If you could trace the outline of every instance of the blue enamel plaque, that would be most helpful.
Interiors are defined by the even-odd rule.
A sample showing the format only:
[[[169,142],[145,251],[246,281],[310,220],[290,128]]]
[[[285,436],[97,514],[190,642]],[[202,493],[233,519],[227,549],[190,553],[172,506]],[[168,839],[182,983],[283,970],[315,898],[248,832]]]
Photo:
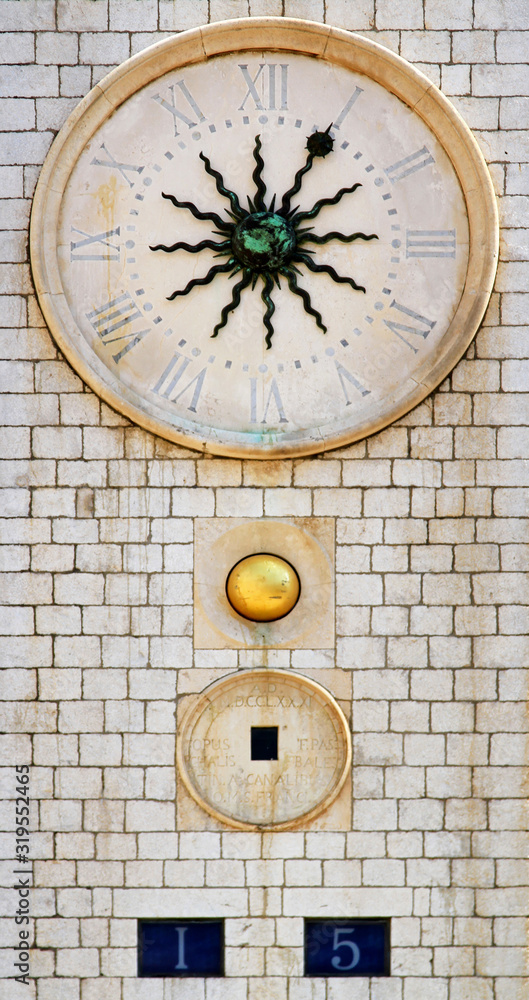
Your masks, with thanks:
[[[171,920],[138,920],[138,977],[195,977],[222,976],[224,972],[223,954],[224,946],[224,929],[222,920],[196,920],[175,919]]]
[[[390,919],[329,919],[323,920],[305,919],[305,975],[326,977],[335,976],[390,976]]]

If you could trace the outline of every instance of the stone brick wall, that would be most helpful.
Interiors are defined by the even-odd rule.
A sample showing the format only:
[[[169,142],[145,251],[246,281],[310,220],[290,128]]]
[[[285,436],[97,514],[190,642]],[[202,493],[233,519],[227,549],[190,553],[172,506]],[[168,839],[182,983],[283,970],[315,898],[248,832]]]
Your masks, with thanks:
[[[1,317],[2,496],[1,723],[0,750],[6,807],[1,815],[1,847],[8,860],[14,852],[14,764],[31,763],[34,948],[31,986],[1,981],[0,1000],[172,1000],[523,1000],[527,995],[528,838],[525,795],[529,533],[528,257],[529,193],[529,6],[522,0],[85,0],[3,0],[0,4],[0,77]],[[449,96],[473,129],[492,170],[504,232],[498,277],[484,325],[466,356],[434,394],[396,425],[362,443],[317,458],[261,463],[206,458],[154,437],[129,424],[91,393],[58,354],[39,313],[28,268],[27,223],[36,178],[53,136],[77,102],[110,68],[165,35],[212,20],[251,14],[297,15],[359,31],[411,60]],[[295,668],[318,680],[353,708],[353,821],[349,832],[235,833],[214,823],[200,832],[180,831],[174,797],[175,695],[197,691],[228,671],[262,661],[254,653],[192,650],[193,517],[243,515],[336,517],[337,601],[336,658],[327,652],[273,651],[268,664]],[[226,917],[226,974],[224,981],[136,979],[136,919],[147,894],[161,915]],[[302,916],[329,915],[392,916],[392,975],[390,979],[303,979]],[[2,976],[13,976],[13,863],[3,866]]]

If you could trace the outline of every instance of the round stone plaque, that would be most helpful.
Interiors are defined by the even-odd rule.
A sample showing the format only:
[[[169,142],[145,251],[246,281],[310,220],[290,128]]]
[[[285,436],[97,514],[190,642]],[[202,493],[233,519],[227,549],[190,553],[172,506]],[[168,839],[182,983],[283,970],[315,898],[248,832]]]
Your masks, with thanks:
[[[183,719],[178,742],[177,756],[180,773],[190,794],[211,816],[240,829],[280,829],[314,817],[328,807],[343,786],[351,761],[351,743],[348,725],[340,707],[325,689],[311,679],[286,671],[267,669],[256,669],[234,673],[209,686],[200,694]]]

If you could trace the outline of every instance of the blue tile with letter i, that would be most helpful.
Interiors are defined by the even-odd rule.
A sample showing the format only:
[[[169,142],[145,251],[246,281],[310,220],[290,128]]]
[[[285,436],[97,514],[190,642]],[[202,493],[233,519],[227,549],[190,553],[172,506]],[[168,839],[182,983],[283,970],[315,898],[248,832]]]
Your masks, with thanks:
[[[138,920],[138,977],[195,977],[222,976],[224,972],[223,952],[224,948],[224,925],[222,920],[200,920],[167,919],[163,920]]]

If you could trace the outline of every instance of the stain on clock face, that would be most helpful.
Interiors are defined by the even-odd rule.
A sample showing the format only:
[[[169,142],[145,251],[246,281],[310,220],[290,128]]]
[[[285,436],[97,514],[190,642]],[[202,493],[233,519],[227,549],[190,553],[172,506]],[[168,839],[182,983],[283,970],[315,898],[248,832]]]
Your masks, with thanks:
[[[437,360],[464,289],[468,258],[469,229],[464,196],[451,160],[427,123],[400,99],[367,76],[325,60],[264,50],[221,55],[168,73],[138,88],[83,141],[64,187],[57,231],[57,260],[63,306],[77,332],[71,337],[73,362],[96,390],[140,423],[172,439],[218,453],[264,457],[317,452],[365,435],[409,409]]]

